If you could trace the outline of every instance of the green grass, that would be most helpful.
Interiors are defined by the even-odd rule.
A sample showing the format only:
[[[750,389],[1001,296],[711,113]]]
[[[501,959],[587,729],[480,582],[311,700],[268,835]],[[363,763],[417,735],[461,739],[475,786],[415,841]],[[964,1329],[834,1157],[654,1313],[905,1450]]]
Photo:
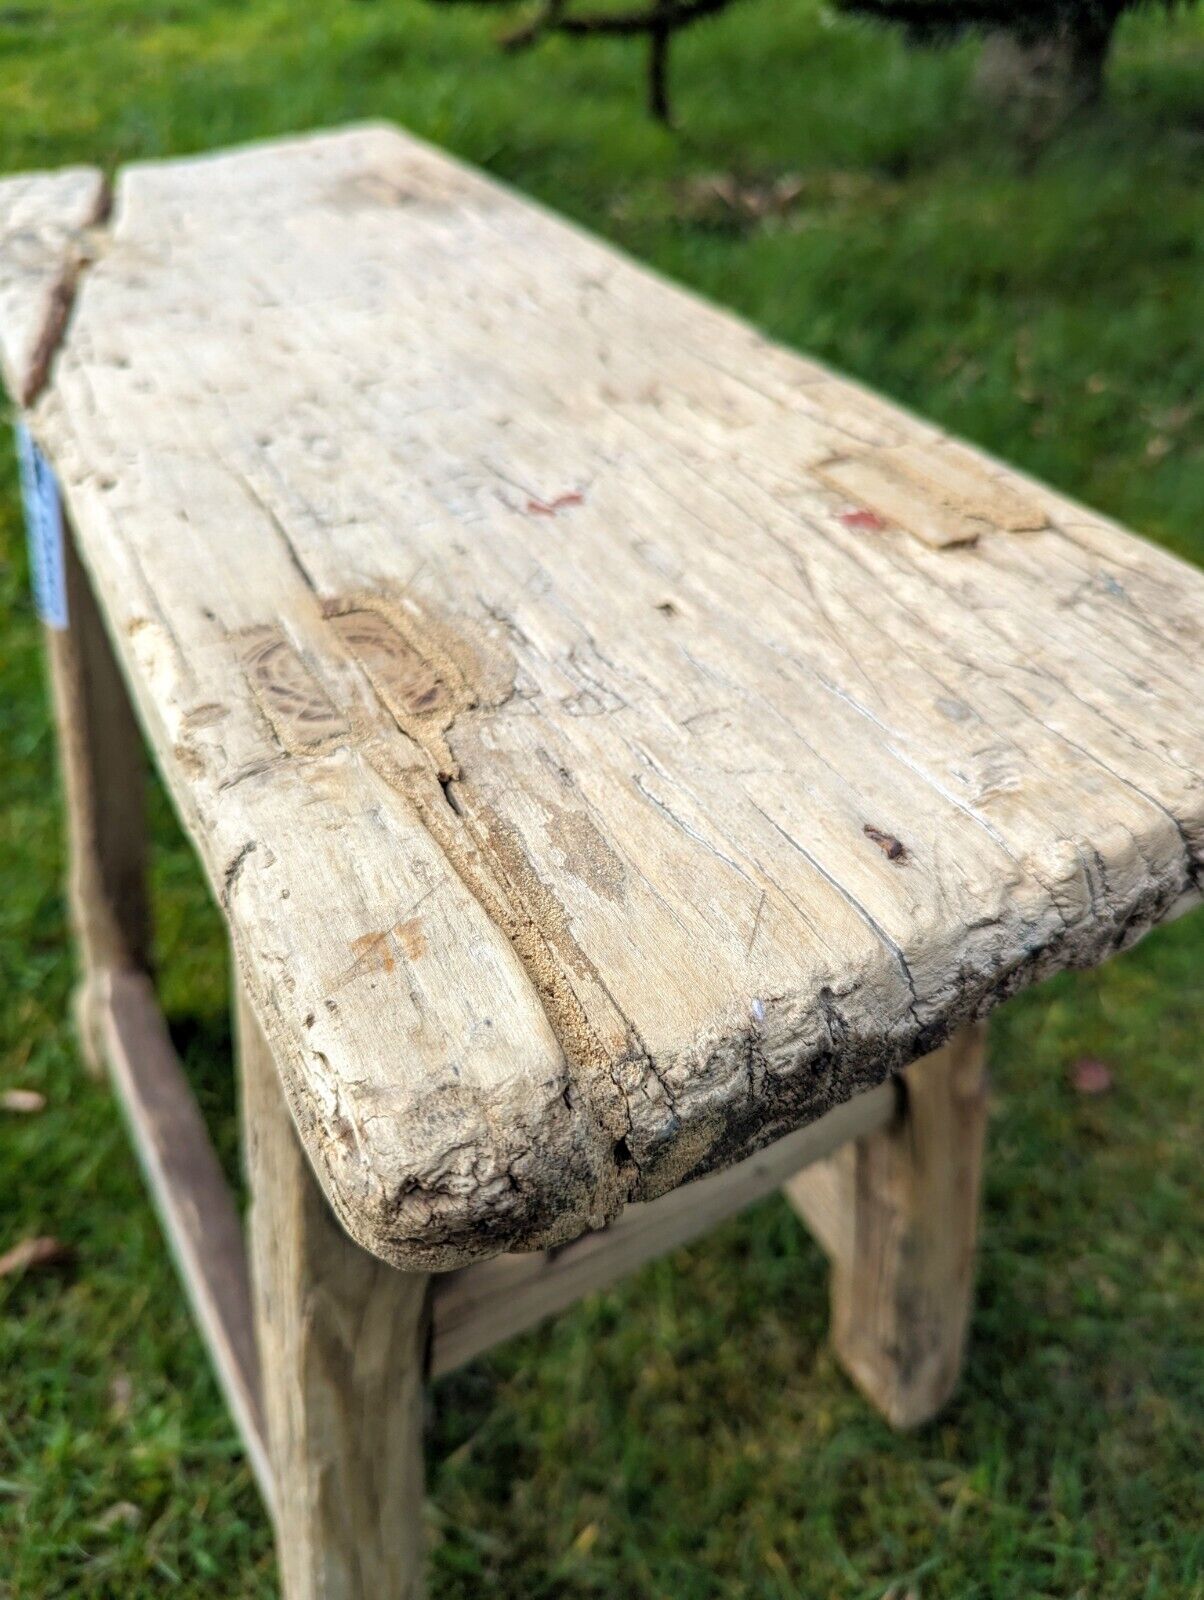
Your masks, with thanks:
[[[912,55],[893,37],[832,19],[809,0],[752,0],[686,39],[675,64],[681,131],[672,136],[643,118],[639,53],[625,45],[552,43],[519,59],[498,54],[490,18],[398,0],[32,0],[0,10],[0,171],[86,159],[112,164],[350,118],[392,116],[587,223],[665,270],[1195,559],[1204,554],[1204,19],[1138,19],[1123,27],[1108,107],[1036,154],[963,95],[971,54]],[[430,1480],[433,1596],[613,1596],[969,1600],[1177,1600],[1204,1595],[1204,1283],[1200,1247],[1204,922],[1167,928],[1099,974],[1062,979],[1014,1002],[995,1020],[996,1091],[974,1343],[962,1389],[942,1421],[907,1439],[892,1435],[851,1392],[825,1349],[825,1276],[818,1253],[777,1200],[434,1389]],[[72,968],[64,924],[59,800],[10,462],[0,464],[0,786],[0,1083],[41,1088],[49,1101],[40,1117],[0,1116],[0,1250],[29,1233],[55,1233],[76,1249],[72,1268],[0,1283],[0,1598],[266,1596],[276,1591],[268,1527],[188,1318],[109,1096],[83,1079],[64,1018]],[[222,929],[161,797],[156,798],[158,937],[169,1015],[226,1157],[235,1166]],[[802,195],[789,216],[750,227],[699,210],[692,179],[726,170],[753,182],[797,174]],[[1109,1061],[1116,1089],[1098,1100],[1075,1097],[1066,1070],[1083,1053]]]

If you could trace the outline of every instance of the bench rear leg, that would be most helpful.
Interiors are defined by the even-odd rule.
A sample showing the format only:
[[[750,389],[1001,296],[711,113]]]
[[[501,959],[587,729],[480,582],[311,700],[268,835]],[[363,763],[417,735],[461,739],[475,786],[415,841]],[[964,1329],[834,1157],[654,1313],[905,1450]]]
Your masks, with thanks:
[[[100,1027],[104,976],[111,971],[148,970],[150,946],[150,917],[147,891],[144,757],[139,730],[88,579],[77,554],[69,528],[63,528],[68,628],[44,628],[66,808],[69,858],[69,903],[82,973],[75,997],[75,1016],[84,1063],[96,1077],[104,1071]]]
[[[903,1071],[901,1115],[895,1124],[850,1145],[789,1181],[785,1193],[832,1259],[831,1336],[839,1360],[858,1387],[895,1428],[914,1427],[932,1418],[952,1394],[961,1370],[972,1301],[987,1093],[984,1024],[959,1031],[945,1046]]]
[[[278,1557],[283,1600],[418,1600],[423,1588],[423,1415],[429,1277],[388,1268],[351,1241],[336,1221],[300,1146],[269,1049],[244,997],[239,993],[237,1027],[243,1087],[244,1147],[251,1189],[250,1250],[265,1412],[275,1488]]]

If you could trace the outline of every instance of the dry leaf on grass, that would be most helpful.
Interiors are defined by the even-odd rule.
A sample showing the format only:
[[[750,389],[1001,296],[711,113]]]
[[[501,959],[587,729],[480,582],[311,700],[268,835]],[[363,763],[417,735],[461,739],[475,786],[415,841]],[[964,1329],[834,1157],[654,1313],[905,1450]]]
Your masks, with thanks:
[[[138,1506],[128,1501],[119,1501],[110,1506],[101,1515],[94,1519],[93,1526],[99,1531],[108,1531],[119,1527],[134,1528],[142,1522],[142,1512]]]
[[[111,1414],[115,1420],[122,1420],[130,1413],[134,1394],[132,1380],[126,1372],[118,1372],[112,1377],[109,1387],[109,1398]]]
[[[726,172],[691,178],[680,188],[679,209],[683,220],[716,226],[728,225],[747,226],[773,218],[788,216],[796,206],[804,189],[803,181],[795,176],[788,175],[759,179],[745,179]]]
[[[1076,1093],[1086,1096],[1098,1096],[1107,1092],[1113,1087],[1113,1079],[1111,1071],[1105,1063],[1095,1058],[1085,1057],[1074,1062],[1070,1074],[1072,1086]]]
[[[691,176],[675,186],[674,216],[688,224],[746,231],[767,223],[785,223],[794,227],[805,225],[810,217],[828,215],[847,207],[864,202],[868,195],[880,200],[892,193],[892,186],[859,173],[830,170],[795,173],[716,172]]]
[[[0,1279],[28,1270],[47,1267],[66,1263],[72,1256],[71,1248],[52,1236],[41,1236],[24,1239],[0,1256]]]
[[[9,1088],[0,1095],[0,1105],[5,1111],[21,1114],[35,1114],[45,1109],[46,1097],[36,1090],[21,1088]]]

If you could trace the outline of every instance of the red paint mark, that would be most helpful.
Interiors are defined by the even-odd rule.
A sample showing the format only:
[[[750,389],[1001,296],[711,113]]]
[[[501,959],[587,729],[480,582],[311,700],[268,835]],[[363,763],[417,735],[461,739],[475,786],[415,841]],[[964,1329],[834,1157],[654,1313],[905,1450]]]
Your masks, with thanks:
[[[864,531],[881,531],[887,527],[886,521],[873,511],[867,508],[858,508],[839,514],[839,519],[847,528]]]
[[[579,505],[584,502],[584,495],[577,491],[570,491],[560,495],[549,501],[532,498],[527,501],[526,510],[529,514],[548,516],[555,516],[558,510],[570,506]]]

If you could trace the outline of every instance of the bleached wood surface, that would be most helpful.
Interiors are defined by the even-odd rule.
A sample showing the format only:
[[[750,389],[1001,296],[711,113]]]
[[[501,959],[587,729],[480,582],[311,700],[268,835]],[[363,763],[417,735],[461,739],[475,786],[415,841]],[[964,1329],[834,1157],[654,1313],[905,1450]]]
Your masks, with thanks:
[[[40,386],[69,310],[75,279],[84,256],[83,231],[102,217],[108,193],[102,173],[92,167],[78,167],[47,173],[34,173],[0,180],[0,367],[8,393],[20,404],[31,400]]]
[[[146,727],[227,912],[247,992],[274,1049],[296,1121],[333,1204],[354,1237],[395,1264],[445,1268],[502,1249],[553,1244],[784,1134],[915,1057],[1025,983],[1119,950],[1197,891],[1204,852],[1204,578],[1194,570],[705,305],[393,128],[365,127],[208,158],[128,168],[31,425],[54,461]]]

